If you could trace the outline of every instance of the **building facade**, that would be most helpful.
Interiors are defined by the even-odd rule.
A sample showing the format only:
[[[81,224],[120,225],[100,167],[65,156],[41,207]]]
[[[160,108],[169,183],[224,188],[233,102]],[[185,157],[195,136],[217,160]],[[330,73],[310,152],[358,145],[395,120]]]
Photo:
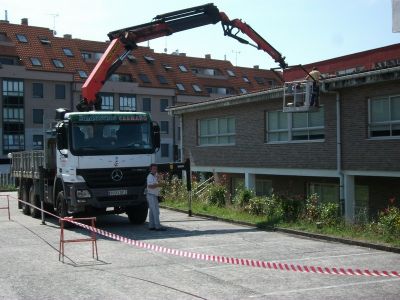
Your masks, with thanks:
[[[377,211],[386,207],[390,198],[400,199],[400,59],[397,65],[375,68],[370,68],[328,77],[320,82],[320,107],[317,111],[301,112],[283,112],[283,88],[223,98],[201,103],[170,108],[171,113],[181,117],[183,142],[183,157],[191,159],[193,171],[223,174],[228,180],[232,194],[238,185],[243,184],[260,195],[272,193],[306,196],[311,193],[319,194],[321,201],[332,201],[340,203],[342,211],[348,220],[376,215]],[[400,43],[395,54],[400,58]],[[293,80],[300,76],[290,76],[290,72],[286,76]],[[351,64],[345,66],[341,63],[340,68],[350,68]]]
[[[0,21],[0,92],[1,98],[0,159],[5,163],[8,152],[43,148],[43,132],[54,117],[56,108],[63,107],[74,111],[81,98],[81,87],[107,47],[109,42],[101,42],[75,39],[70,35],[59,37],[54,36],[52,31],[47,28],[30,26],[27,19],[22,19],[21,24],[11,24],[7,21]],[[157,162],[168,162],[179,159],[179,123],[165,111],[167,107],[186,103],[199,102],[222,96],[240,94],[269,88],[280,84],[281,80],[277,73],[257,68],[234,67],[229,61],[212,59],[209,54],[204,58],[189,57],[182,53],[166,54],[155,53],[151,48],[139,47],[132,52],[118,69],[109,79],[101,90],[102,110],[148,111],[154,120],[158,122],[161,128],[161,148],[157,155]]]

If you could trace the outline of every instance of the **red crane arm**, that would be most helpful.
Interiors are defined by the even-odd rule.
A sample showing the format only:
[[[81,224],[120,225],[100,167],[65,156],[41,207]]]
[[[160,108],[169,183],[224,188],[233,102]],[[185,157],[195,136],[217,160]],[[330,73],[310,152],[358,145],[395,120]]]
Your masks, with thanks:
[[[98,94],[107,79],[114,73],[131,51],[136,48],[138,43],[164,36],[170,35],[177,32],[216,23],[221,22],[225,35],[232,37],[242,43],[251,45],[268,53],[283,69],[287,67],[284,57],[247,24],[238,19],[230,20],[225,13],[219,11],[217,7],[212,4],[208,4],[200,6],[194,7],[156,16],[152,22],[136,26],[126,28],[108,33],[111,42],[103,55],[85,82],[82,88],[83,101],[77,107],[78,110],[89,110],[93,108],[98,109],[101,104],[101,100]],[[246,40],[236,35],[240,32],[246,34],[251,40],[257,44],[256,46],[250,43]],[[235,29],[239,30],[235,33],[231,33]]]

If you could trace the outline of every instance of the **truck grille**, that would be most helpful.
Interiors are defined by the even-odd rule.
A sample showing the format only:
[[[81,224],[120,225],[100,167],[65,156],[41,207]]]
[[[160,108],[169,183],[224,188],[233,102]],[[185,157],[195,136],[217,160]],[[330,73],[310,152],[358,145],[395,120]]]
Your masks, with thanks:
[[[146,184],[146,180],[148,172],[147,168],[120,168],[110,169],[77,169],[77,174],[83,177],[87,184],[89,188],[115,187],[138,186],[143,186]],[[121,176],[120,170],[122,173],[122,178],[119,180],[115,180],[117,176],[113,176],[114,178],[113,180],[112,176],[113,171],[117,171],[113,173]]]

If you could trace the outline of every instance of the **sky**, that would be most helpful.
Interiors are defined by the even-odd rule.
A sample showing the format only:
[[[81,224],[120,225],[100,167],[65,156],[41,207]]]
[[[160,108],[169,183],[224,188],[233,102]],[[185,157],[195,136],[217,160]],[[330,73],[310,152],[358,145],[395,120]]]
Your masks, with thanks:
[[[382,47],[400,42],[400,33],[392,33],[392,0],[213,0],[196,1],[192,0],[97,0],[93,1],[77,0],[44,0],[24,1],[6,0],[0,0],[0,19],[5,19],[6,10],[9,22],[19,24],[22,18],[28,18],[30,25],[54,29],[60,38],[65,34],[72,34],[73,38],[101,41],[106,41],[108,32],[149,22],[157,15],[212,2],[231,19],[239,18],[248,24],[285,57],[288,65],[306,64],[366,50]],[[257,65],[266,70],[278,66],[268,54],[250,46],[241,44],[231,38],[224,36],[220,23],[178,33],[140,44],[140,46],[150,46],[155,52],[164,53],[180,52],[193,57],[202,57],[209,53],[213,59],[226,59],[239,66],[250,67]]]

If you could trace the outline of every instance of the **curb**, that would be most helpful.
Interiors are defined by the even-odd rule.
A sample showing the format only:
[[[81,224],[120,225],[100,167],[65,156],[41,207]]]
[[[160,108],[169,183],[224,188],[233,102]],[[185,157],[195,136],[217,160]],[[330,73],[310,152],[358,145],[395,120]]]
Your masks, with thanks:
[[[274,227],[260,228],[253,224],[246,222],[240,221],[236,221],[223,218],[200,213],[193,213],[193,211],[191,215],[206,218],[212,220],[235,224],[242,225],[255,228],[259,230],[268,231],[274,231],[281,232],[294,235],[298,235],[316,239],[335,242],[356,246],[379,250],[388,252],[399,253],[400,255],[400,248],[379,244],[372,243],[363,241],[351,240],[349,239],[313,233],[297,230],[278,227]],[[160,208],[162,208],[182,213],[187,213],[187,211],[181,209],[173,208],[160,204]]]

